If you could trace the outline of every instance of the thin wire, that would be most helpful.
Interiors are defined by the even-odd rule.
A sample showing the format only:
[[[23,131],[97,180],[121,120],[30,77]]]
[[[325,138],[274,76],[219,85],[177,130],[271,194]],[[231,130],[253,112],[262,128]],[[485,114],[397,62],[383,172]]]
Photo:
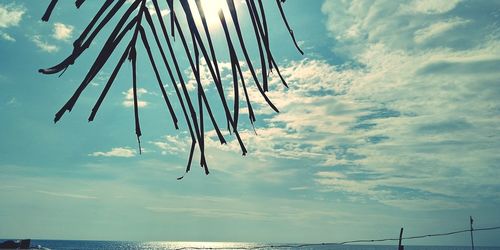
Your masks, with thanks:
[[[213,250],[236,249],[248,250],[261,249],[272,248],[276,249],[283,248],[299,248],[319,246],[327,246],[342,245],[356,243],[370,243],[374,242],[397,241],[400,239],[398,238],[386,238],[384,239],[369,239],[355,240],[333,243],[317,243],[295,244],[290,244],[266,245],[247,247],[186,247],[176,248],[173,250],[185,250],[192,249],[190,250],[209,249]],[[491,227],[478,228],[471,230],[469,229],[449,232],[445,233],[441,233],[422,235],[406,237],[401,238],[407,240],[410,239],[417,239],[431,237],[436,237],[445,236],[474,231],[485,231],[496,230],[500,229],[500,226]]]

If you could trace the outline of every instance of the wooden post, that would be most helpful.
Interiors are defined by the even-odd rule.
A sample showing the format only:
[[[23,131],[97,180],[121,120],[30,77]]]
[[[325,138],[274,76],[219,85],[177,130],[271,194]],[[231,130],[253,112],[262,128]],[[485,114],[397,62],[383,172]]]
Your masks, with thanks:
[[[403,228],[401,228],[399,238],[398,250],[404,250],[404,246],[402,244],[402,238],[403,232]]]
[[[473,226],[473,219],[471,215],[470,218],[470,228],[471,242],[471,246],[472,248],[470,249],[474,250],[474,246],[473,231],[474,231]]]

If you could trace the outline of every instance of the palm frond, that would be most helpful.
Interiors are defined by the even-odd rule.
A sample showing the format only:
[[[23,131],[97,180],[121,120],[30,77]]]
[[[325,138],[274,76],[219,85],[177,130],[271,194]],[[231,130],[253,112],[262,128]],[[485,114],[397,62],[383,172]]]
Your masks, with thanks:
[[[147,0],[136,0],[128,4],[126,0],[106,0],[92,18],[78,38],[74,41],[72,53],[58,64],[52,67],[38,70],[44,74],[63,74],[90,46],[98,35],[105,36],[101,30],[111,25],[109,21],[117,19],[92,65],[78,87],[70,98],[55,115],[54,122],[59,121],[66,112],[70,112],[83,92],[100,71],[120,45],[126,35],[132,33],[131,39],[122,53],[95,104],[88,119],[92,122],[127,58],[132,68],[132,82],[135,130],[141,154],[140,138],[142,134],[139,115],[137,76],[137,44],[142,43],[175,128],[179,129],[177,116],[173,106],[173,100],[168,97],[165,82],[170,81],[175,93],[176,101],[180,104],[183,117],[187,125],[191,139],[191,146],[185,173],[190,171],[196,144],[200,152],[200,166],[204,168],[206,174],[209,173],[205,155],[205,121],[204,112],[206,112],[221,144],[226,143],[200,78],[200,57],[205,61],[220,100],[229,132],[234,134],[239,144],[242,154],[246,156],[247,150],[238,130],[240,94],[243,94],[247,107],[249,120],[253,127],[256,119],[242,70],[242,63],[246,63],[259,94],[274,111],[280,112],[265,93],[269,91],[268,72],[275,70],[284,86],[288,87],[272,54],[269,35],[268,22],[262,0],[246,0],[245,4],[256,41],[260,62],[260,78],[250,56],[244,39],[240,19],[243,13],[238,13],[234,0],[225,0],[230,13],[227,18],[221,9],[218,14],[221,26],[223,30],[230,59],[234,100],[232,111],[226,97],[211,31],[201,0],[194,0],[194,4],[187,0],[164,0],[169,12],[169,18],[163,18],[158,0],[151,0],[154,10],[152,14],[146,6]],[[179,62],[179,56],[187,58],[196,81],[196,100],[190,96]],[[276,0],[276,4],[285,26],[299,52],[303,54],[289,25],[282,6],[285,0]],[[42,18],[43,21],[48,21],[58,1],[51,0]],[[174,50],[173,41],[179,37],[185,53]],[[160,52],[161,62],[153,56],[152,46],[156,47]],[[178,8],[183,15],[187,26],[182,26],[179,19],[179,12]],[[80,8],[86,0],[75,0],[75,7]],[[242,51],[244,60],[240,61],[237,51]],[[153,20],[153,13],[158,18],[159,28]],[[154,39],[147,38],[145,26]],[[234,29],[232,34],[230,30],[229,19]],[[125,10],[121,16],[116,13]],[[168,74],[168,80],[161,78]],[[170,23],[170,35],[167,29]],[[230,35],[236,33],[236,38]]]

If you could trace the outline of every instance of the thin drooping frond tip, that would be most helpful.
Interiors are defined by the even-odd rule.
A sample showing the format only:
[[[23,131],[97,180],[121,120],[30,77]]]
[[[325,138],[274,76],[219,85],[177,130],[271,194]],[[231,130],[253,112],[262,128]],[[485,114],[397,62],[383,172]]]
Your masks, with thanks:
[[[88,121],[90,122],[94,120],[96,114],[97,114],[98,110],[115,79],[118,74],[118,73],[126,59],[127,59],[127,55],[129,54],[130,46],[127,46],[126,50],[123,53],[119,61],[108,80],[96,103],[92,109],[91,115],[89,116]]]
[[[142,148],[141,143],[140,136],[137,136],[137,140],[138,144],[139,155],[142,155]]]
[[[195,112],[189,95],[179,66],[167,32],[161,13],[160,9],[156,0],[153,0],[153,4],[159,21],[162,32],[167,43],[171,58],[174,64],[177,75],[189,110],[192,121],[189,118],[183,101],[172,72],[168,63],[166,57],[155,30],[152,20],[148,19],[148,12],[146,9],[146,18],[155,38],[158,47],[162,56],[163,62],[171,79],[183,111],[186,122],[187,123],[191,138],[191,147],[186,168],[186,173],[189,172],[191,165],[195,147],[197,139],[201,140]],[[202,164],[206,165],[204,158],[204,151],[203,147],[200,147],[201,157]],[[213,125],[222,141],[225,139],[221,136],[216,123]],[[172,13],[173,9],[173,5],[169,4]],[[172,19],[172,26],[176,20],[175,18]],[[195,133],[193,133],[193,129],[191,123],[194,125]],[[200,121],[203,121],[201,114],[200,116]],[[208,109],[209,113],[210,115],[210,109]],[[182,43],[185,43],[184,39]],[[211,117],[213,121],[213,116],[211,116]],[[183,178],[183,175],[179,180]]]
[[[261,67],[263,82],[263,88],[264,92],[268,92],[269,89],[268,84],[268,78],[266,66],[266,61],[262,47],[261,40],[261,38],[264,44],[264,47],[268,48],[268,44],[266,42],[266,35],[262,33],[259,33],[261,27],[257,27],[256,22],[260,23],[261,25],[260,20],[256,20],[256,14],[254,9],[255,7],[253,1],[246,1],[247,6],[249,11],[252,22],[252,24],[257,42],[258,46],[259,54],[261,62]],[[264,25],[266,25],[265,20],[264,16],[263,15]],[[269,61],[269,54],[270,53],[265,53],[267,54],[268,59]],[[266,52],[269,51],[266,48]]]
[[[260,13],[262,16],[262,23],[261,23],[257,9],[257,8],[253,0],[246,1],[256,36],[257,40],[259,44],[259,51],[261,59],[263,76],[266,81],[264,83],[264,91],[266,91],[267,79],[268,75],[265,74],[265,61],[260,44],[261,37],[265,48],[268,61],[269,65],[269,72],[273,71],[273,65],[283,85],[288,88],[288,86],[284,78],[281,73],[277,64],[274,59],[274,58],[270,49],[269,40],[269,34],[265,14],[264,7],[261,0],[259,0],[259,5]]]
[[[285,24],[293,41],[295,46],[300,53],[300,54],[304,55],[304,53],[300,48],[298,44],[294,35],[294,33],[290,26],[288,22],[284,11],[282,5],[287,0],[276,0],[277,5],[280,13]]]
[[[252,63],[246,48],[242,33],[240,26],[239,19],[233,0],[227,0],[227,3],[229,7],[230,13],[233,23],[234,26],[236,30],[237,36],[247,64],[256,85],[260,93],[264,98],[266,102],[273,110],[277,112],[278,111],[277,107],[273,104],[264,91],[261,85],[260,84]]]
[[[127,7],[125,12],[120,11],[127,0],[106,0],[81,34],[74,42],[72,53],[60,63],[50,68],[38,70],[40,73],[47,74],[63,73],[71,65],[90,47],[94,40],[109,23],[114,23],[114,26],[98,55],[79,86],[71,97],[55,115],[54,122],[59,121],[66,111],[70,112],[82,93],[101,70],[121,43],[124,37],[133,30],[132,37],[123,51],[95,104],[88,119],[89,122],[94,120],[97,113],[124,63],[128,59],[132,67],[132,84],[135,131],[140,154],[142,154],[141,139],[142,132],[140,126],[137,75],[142,65],[137,65],[138,57],[144,56],[137,53],[137,41],[143,45],[173,122],[175,128],[179,129],[178,120],[173,108],[173,99],[169,97],[159,68],[164,66],[175,92],[175,96],[182,109],[182,113],[191,137],[191,145],[185,172],[181,179],[190,171],[196,145],[200,153],[200,167],[204,169],[205,174],[209,174],[205,151],[205,112],[206,112],[221,144],[227,144],[213,112],[212,103],[207,97],[200,75],[200,57],[204,59],[218,95],[229,133],[235,136],[239,144],[243,157],[248,153],[238,130],[240,102],[244,98],[248,111],[248,118],[255,133],[255,116],[237,51],[243,52],[244,62],[248,67],[256,87],[266,102],[275,112],[280,112],[265,93],[269,91],[269,73],[275,69],[284,86],[288,87],[271,52],[268,26],[262,0],[258,0],[258,7],[254,0],[247,0],[246,3],[258,48],[262,75],[258,77],[247,49],[240,20],[241,16],[236,9],[234,0],[225,0],[230,12],[231,26],[226,22],[223,11],[219,11],[220,24],[224,30],[231,63],[233,93],[234,97],[231,111],[226,94],[227,90],[222,83],[221,71],[211,36],[211,29],[208,25],[202,5],[200,0],[196,0],[193,6],[187,1],[179,0],[182,11],[174,12],[174,0],[165,0],[170,12],[170,18],[164,20],[157,0],[151,0],[161,29],[157,32],[151,15],[146,7],[147,0],[135,0]],[[180,52],[174,50],[169,37],[179,36],[184,50],[184,54],[195,77],[196,83],[196,98],[189,93],[177,57]],[[277,0],[280,13],[296,47],[302,53],[280,5],[285,0]],[[52,0],[43,17],[47,22],[58,0]],[[150,43],[151,36],[161,56],[161,60],[154,57]],[[186,27],[180,25],[177,13],[184,14]],[[237,41],[232,41],[230,27],[236,31]],[[75,4],[78,9],[86,0],[75,0]],[[171,27],[169,35],[166,26],[169,19]],[[166,42],[169,55],[163,50]],[[143,26],[148,26],[148,36]],[[119,20],[112,21],[117,15]],[[187,41],[185,34],[192,40]],[[158,37],[160,33],[164,34],[162,38]],[[143,25],[143,18],[147,24]],[[171,61],[174,67],[169,66]],[[197,110],[194,103],[198,104]],[[114,3],[113,8],[109,8]]]
[[[197,39],[192,41],[195,43],[200,43],[204,58],[206,62],[213,80],[218,89],[218,93],[221,98],[222,105],[223,105],[226,116],[228,123],[231,118],[228,114],[228,110],[226,101],[223,95],[220,90],[220,86],[221,84],[218,78],[216,77],[205,48],[201,40],[200,35],[197,30],[192,19],[193,18],[188,2],[180,2],[184,4],[183,6],[190,29],[191,35]],[[220,131],[211,110],[210,105],[204,93],[202,85],[199,78],[197,76],[196,79],[198,88],[202,90],[198,92],[201,96],[211,120],[215,130],[221,142],[225,141],[225,140]],[[175,23],[177,29],[187,56],[192,71],[196,73],[198,70],[198,68],[194,62],[190,51],[181,27],[177,19],[174,19]],[[244,147],[238,134],[236,132],[236,136],[243,150]],[[199,147],[203,157],[204,152],[203,147]],[[200,137],[198,141],[201,141]]]
[[[166,91],[164,87],[158,70],[155,62],[144,30],[142,26],[139,29],[140,36],[147,53],[156,78],[163,97],[166,103],[168,109],[172,118],[175,128],[175,129],[179,129],[178,124],[178,120],[174,110],[169,99]],[[148,18],[149,13],[147,9],[146,8],[145,13]]]

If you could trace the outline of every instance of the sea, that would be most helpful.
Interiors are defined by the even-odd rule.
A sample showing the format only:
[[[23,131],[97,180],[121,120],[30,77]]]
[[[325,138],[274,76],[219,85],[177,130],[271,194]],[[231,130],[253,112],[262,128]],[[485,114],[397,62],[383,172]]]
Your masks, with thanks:
[[[336,250],[397,250],[398,246],[390,245],[334,245],[330,244],[320,245],[279,244],[261,243],[242,243],[220,242],[169,242],[165,241],[151,242],[114,241],[88,241],[66,240],[32,240],[31,247],[41,247],[38,249],[65,250],[110,250],[114,249],[127,250],[187,250],[191,249],[195,250],[204,249],[239,249],[244,250],[248,249],[275,250],[285,250],[289,249],[308,250],[325,250],[329,249]],[[472,246],[405,246],[404,250],[470,250]],[[476,245],[475,250],[500,250],[500,247],[477,247]]]

